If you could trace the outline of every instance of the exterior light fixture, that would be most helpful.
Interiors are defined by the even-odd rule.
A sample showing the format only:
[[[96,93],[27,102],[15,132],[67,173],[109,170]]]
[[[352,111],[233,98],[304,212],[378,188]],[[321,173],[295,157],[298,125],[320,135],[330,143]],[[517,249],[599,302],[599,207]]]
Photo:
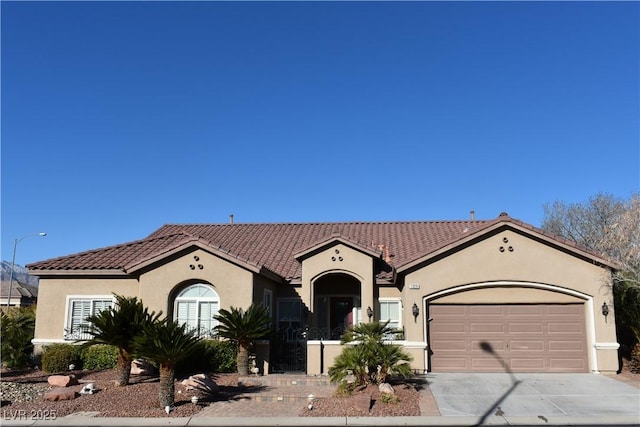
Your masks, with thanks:
[[[23,240],[29,237],[34,236],[38,236],[43,237],[47,235],[44,231],[39,233],[34,233],[26,235],[18,239],[17,237],[14,241],[13,254],[12,262],[10,268],[10,279],[8,295],[7,302],[7,307],[8,309],[11,305],[12,289],[15,263],[16,251],[18,243]]]
[[[368,306],[366,311],[367,313],[367,315],[370,321],[371,321],[372,318],[374,313],[373,312],[372,308],[369,306]]]
[[[606,302],[605,301],[602,305],[601,309],[602,313],[605,318],[609,315],[609,308]]]
[[[415,302],[412,307],[412,313],[414,317],[414,320],[417,320],[417,318],[419,315],[419,308]]]

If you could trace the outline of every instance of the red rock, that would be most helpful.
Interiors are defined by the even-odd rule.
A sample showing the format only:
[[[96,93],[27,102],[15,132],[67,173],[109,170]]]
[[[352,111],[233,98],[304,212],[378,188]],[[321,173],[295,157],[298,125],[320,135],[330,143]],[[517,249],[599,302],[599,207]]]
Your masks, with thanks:
[[[76,379],[74,375],[54,375],[49,377],[48,378],[48,383],[55,387],[66,387],[79,384],[78,380]]]
[[[44,396],[44,400],[50,401],[71,400],[76,399],[76,392],[74,389],[65,387],[63,388],[58,388],[45,392]]]
[[[354,397],[353,400],[354,409],[358,410],[360,412],[365,413],[369,413],[371,406],[371,394],[362,393],[364,394],[359,394]]]

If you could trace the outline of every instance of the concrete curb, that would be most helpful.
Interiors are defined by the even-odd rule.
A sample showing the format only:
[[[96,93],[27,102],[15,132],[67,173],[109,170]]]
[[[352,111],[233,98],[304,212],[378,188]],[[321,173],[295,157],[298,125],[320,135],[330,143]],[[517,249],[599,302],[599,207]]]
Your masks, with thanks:
[[[64,427],[80,426],[93,427],[146,427],[180,426],[185,427],[211,426],[222,427],[258,427],[277,426],[286,427],[303,426],[326,427],[349,426],[359,427],[366,426],[392,426],[467,427],[478,426],[479,417],[466,417],[420,416],[416,417],[255,417],[214,417],[154,418],[108,418],[66,417],[54,420],[3,420],[1,425],[21,427],[26,426],[49,427],[59,426]],[[614,416],[594,416],[524,417],[504,417],[494,416],[487,418],[482,425],[491,426],[517,426],[522,427],[563,426],[586,427],[601,426],[640,427],[640,416]]]

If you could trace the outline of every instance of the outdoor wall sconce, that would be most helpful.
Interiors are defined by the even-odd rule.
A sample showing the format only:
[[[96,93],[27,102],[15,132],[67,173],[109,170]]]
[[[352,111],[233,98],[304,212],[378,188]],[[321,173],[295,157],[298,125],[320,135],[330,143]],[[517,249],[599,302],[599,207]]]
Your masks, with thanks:
[[[370,321],[371,321],[371,320],[373,316],[373,311],[371,307],[369,306],[368,306],[366,311],[367,313],[367,315]]]
[[[609,308],[606,302],[604,302],[601,308],[602,312],[602,313],[605,318],[606,319],[609,314]]]
[[[412,313],[414,317],[414,321],[415,319],[416,321],[419,314],[419,308],[415,302],[412,307]]]

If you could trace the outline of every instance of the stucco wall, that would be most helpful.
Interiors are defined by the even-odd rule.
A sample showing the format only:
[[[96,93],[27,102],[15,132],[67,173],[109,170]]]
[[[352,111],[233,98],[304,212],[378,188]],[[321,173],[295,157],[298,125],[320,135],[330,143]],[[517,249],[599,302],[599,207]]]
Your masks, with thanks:
[[[41,278],[39,284],[39,303],[37,307],[34,343],[45,343],[63,340],[65,324],[67,317],[67,307],[68,295],[83,296],[110,296],[114,293],[126,296],[137,296],[138,290],[138,280],[127,278],[99,278]]]
[[[220,299],[220,307],[228,309],[230,306],[246,308],[252,303],[253,289],[253,273],[201,249],[197,249],[165,264],[162,264],[140,276],[140,291],[139,296],[148,308],[155,311],[162,310],[165,314],[171,311],[171,293],[176,287],[186,283],[203,282],[212,285]],[[190,265],[196,266],[193,270]]]
[[[591,358],[596,358],[596,352],[591,349],[598,343],[616,343],[614,322],[606,323],[599,309],[605,300],[611,306],[610,290],[605,283],[609,274],[607,270],[575,256],[563,252],[511,230],[507,230],[487,238],[440,260],[428,264],[406,275],[403,291],[405,301],[405,323],[408,340],[424,340],[424,300],[438,298],[438,302],[477,303],[535,303],[591,301],[586,307],[587,339]],[[598,369],[602,371],[616,371],[617,365],[612,365],[613,355],[604,355],[608,350],[598,350]],[[417,324],[410,320],[410,310],[406,309],[417,299],[421,312]],[[467,290],[461,289],[467,285],[484,283],[489,287],[482,289]],[[447,295],[445,291],[460,288],[459,292]],[[411,289],[419,286],[419,290]]]
[[[313,307],[313,282],[319,277],[325,274],[334,273],[343,273],[348,274],[358,279],[361,283],[361,307],[375,306],[373,298],[374,276],[373,259],[368,255],[340,243],[337,243],[311,256],[304,259],[302,263],[302,286],[299,292],[303,299],[303,301],[307,307]]]

